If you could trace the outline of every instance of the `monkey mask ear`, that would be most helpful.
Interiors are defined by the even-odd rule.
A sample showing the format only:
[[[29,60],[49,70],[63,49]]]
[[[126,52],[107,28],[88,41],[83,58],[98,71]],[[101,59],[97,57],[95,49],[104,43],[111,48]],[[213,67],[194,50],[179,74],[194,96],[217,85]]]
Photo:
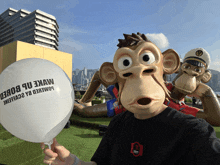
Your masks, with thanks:
[[[171,74],[176,72],[176,70],[177,72],[180,66],[180,59],[178,54],[172,49],[169,49],[162,53],[163,55],[163,60],[164,74]]]
[[[211,72],[208,70],[207,69],[203,75],[202,74],[201,80],[204,84],[205,83],[209,82],[212,76]]]
[[[112,85],[116,83],[117,83],[117,77],[116,72],[113,66],[113,63],[107,62],[106,62],[102,64],[100,68],[100,77],[102,81],[108,85]]]

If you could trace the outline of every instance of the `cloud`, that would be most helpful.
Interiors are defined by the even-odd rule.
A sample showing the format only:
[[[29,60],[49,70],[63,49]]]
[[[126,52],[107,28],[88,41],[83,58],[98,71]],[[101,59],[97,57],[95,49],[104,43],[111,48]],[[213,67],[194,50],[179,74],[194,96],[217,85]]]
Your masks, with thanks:
[[[60,23],[59,26],[59,31],[60,35],[63,35],[61,37],[65,36],[66,34],[67,36],[81,33],[88,33],[86,31],[78,30],[77,28],[73,27],[70,26],[65,23]]]
[[[64,51],[68,53],[72,53],[74,51],[78,51],[83,49],[82,45],[80,45],[82,44],[78,42],[70,39],[64,39],[60,41],[59,42],[59,46],[60,44],[59,49],[60,51]]]
[[[217,50],[210,51],[210,53],[213,58],[213,61],[212,59],[209,67],[209,69],[211,69],[216,70],[220,72],[220,59],[218,53],[219,55],[219,49],[215,49]]]
[[[216,65],[220,67],[220,61],[216,61],[211,64]],[[219,60],[220,60],[220,59],[219,58]]]
[[[218,41],[215,41],[211,43],[208,44],[210,45],[203,48],[210,54],[211,61],[210,66],[209,68],[215,70],[220,71],[220,56],[219,54],[220,50],[219,48],[220,40],[216,40]]]
[[[219,54],[220,49],[216,49],[215,47],[215,49],[208,51],[212,60],[211,61],[210,66],[209,64],[209,69],[211,69],[216,70],[220,72],[220,59],[218,54]]]
[[[169,45],[169,43],[167,37],[162,33],[157,33],[159,34],[154,33],[150,34],[151,33],[144,34],[148,37],[146,38],[148,38],[156,45],[157,45],[159,49],[164,49],[168,47]]]
[[[219,61],[212,62],[209,68],[210,69],[216,70],[220,72],[220,59],[217,60]]]

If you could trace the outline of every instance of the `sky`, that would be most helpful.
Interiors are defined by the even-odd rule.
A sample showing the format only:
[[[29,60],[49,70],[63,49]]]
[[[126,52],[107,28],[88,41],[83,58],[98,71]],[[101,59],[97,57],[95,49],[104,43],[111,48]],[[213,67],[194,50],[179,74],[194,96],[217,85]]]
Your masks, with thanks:
[[[211,60],[209,69],[220,70],[220,9],[220,0],[153,0],[66,0],[0,0],[0,14],[10,7],[17,10],[24,9],[32,12],[38,9],[54,16],[59,26],[59,51],[70,53],[73,55],[73,66],[72,70],[78,69],[82,70],[85,66],[88,69],[97,69],[105,62],[113,62],[114,53],[117,49],[118,39],[124,39],[123,33],[130,34],[139,32],[144,34],[156,44],[160,48],[162,52],[170,48],[175,50],[181,58],[184,58],[185,54],[192,49],[202,47],[210,54]]]

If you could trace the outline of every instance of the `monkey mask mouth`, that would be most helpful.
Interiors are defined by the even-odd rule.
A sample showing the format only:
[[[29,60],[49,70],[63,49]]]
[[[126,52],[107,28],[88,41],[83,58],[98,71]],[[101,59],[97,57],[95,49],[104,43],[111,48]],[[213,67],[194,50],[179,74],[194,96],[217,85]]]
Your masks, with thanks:
[[[150,103],[151,103],[152,100],[149,98],[141,98],[137,100],[137,103],[141,105],[146,105]]]

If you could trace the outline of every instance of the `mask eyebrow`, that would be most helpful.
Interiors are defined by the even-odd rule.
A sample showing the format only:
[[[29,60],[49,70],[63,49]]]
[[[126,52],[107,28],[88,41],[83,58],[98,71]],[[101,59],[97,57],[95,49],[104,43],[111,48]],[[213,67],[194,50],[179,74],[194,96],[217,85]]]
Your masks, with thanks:
[[[139,54],[139,56],[144,52],[155,54],[150,50],[145,48],[146,49],[142,49]]]
[[[126,53],[121,53],[123,54],[119,54],[116,59],[117,59],[117,62],[121,57],[125,56],[129,56],[130,57],[132,56]]]
[[[126,55],[132,58],[132,54],[135,52],[131,49],[125,48],[121,48],[121,49],[117,51],[120,51],[116,53],[117,58],[116,59],[116,60],[120,60],[118,59],[121,58],[121,57]]]

